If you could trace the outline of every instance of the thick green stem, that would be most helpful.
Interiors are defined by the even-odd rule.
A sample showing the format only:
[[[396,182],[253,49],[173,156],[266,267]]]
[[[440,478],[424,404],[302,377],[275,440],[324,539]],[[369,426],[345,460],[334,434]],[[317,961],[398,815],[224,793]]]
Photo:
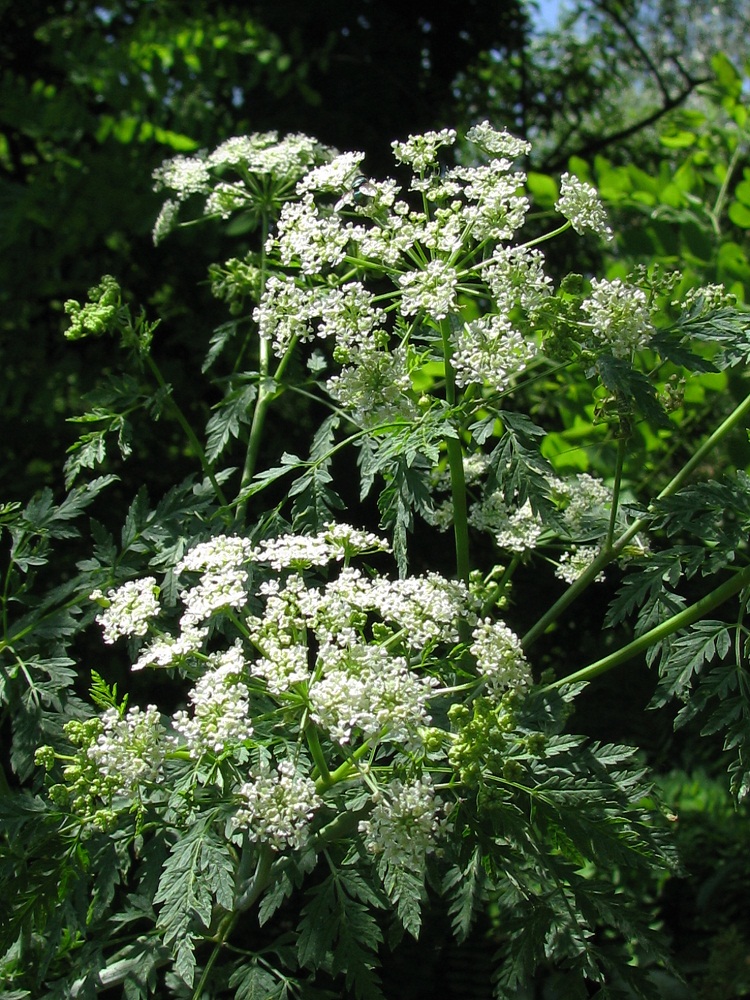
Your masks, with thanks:
[[[456,557],[457,578],[468,585],[470,569],[466,487],[464,473],[462,444],[458,436],[446,437],[446,445],[450,475],[453,512],[453,523]],[[444,321],[441,325],[445,371],[445,383],[446,401],[451,409],[455,408],[456,400],[455,372],[452,365],[451,328],[450,321]],[[456,436],[460,431],[456,427]]]
[[[632,538],[648,527],[649,517],[641,517],[634,521],[608,548],[604,548],[584,572],[530,629],[522,639],[522,647],[527,650],[593,582],[604,568],[615,559]],[[697,449],[690,459],[659,494],[657,499],[663,499],[677,492],[693,472],[717,444],[740,423],[750,412],[750,394],[749,394],[722,423]]]
[[[323,786],[327,786],[331,784],[331,775],[320,742],[319,737],[315,723],[308,718],[304,731],[308,747],[319,774],[319,781]]]
[[[685,628],[704,617],[711,611],[725,602],[750,584],[750,565],[733,576],[716,589],[693,604],[647,632],[620,649],[575,672],[552,683],[549,687],[554,688],[567,684],[590,680],[599,675],[605,673],[647,651],[650,647],[678,631]]]
[[[259,337],[259,374],[258,393],[251,423],[247,448],[240,486],[240,493],[248,485],[255,472],[267,412],[277,392],[277,383],[270,379],[271,351],[271,343],[266,337]],[[266,282],[266,244],[269,227],[269,217],[264,214],[262,225],[261,245],[260,289],[262,295]],[[244,520],[247,500],[238,504],[235,513],[235,523],[238,524]],[[277,377],[282,369],[280,364]]]
[[[618,442],[615,477],[613,487],[611,506],[610,517],[604,549],[609,550],[613,545],[616,526],[625,451],[627,438],[624,435],[619,438]]]

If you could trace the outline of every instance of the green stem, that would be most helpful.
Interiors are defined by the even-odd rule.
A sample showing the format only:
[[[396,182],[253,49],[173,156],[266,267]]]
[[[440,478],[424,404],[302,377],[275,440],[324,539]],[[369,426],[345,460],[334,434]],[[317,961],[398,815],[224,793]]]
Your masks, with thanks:
[[[258,393],[251,423],[247,448],[240,486],[241,493],[254,475],[267,412],[276,394],[277,389],[276,382],[270,380],[271,344],[267,338],[259,337],[259,374]],[[269,228],[269,217],[264,213],[262,221],[261,238],[260,289],[261,295],[266,286],[266,245]],[[238,524],[243,521],[247,504],[246,500],[238,504],[235,513],[235,523]]]
[[[311,755],[319,773],[318,783],[322,788],[330,786],[332,784],[330,772],[328,768],[327,762],[323,753],[315,723],[308,718],[305,728],[305,736]]]
[[[743,142],[738,142],[730,160],[713,208],[709,213],[710,218],[716,235],[720,237],[721,223],[720,219],[727,196],[730,183],[738,164],[745,153],[745,148]]]
[[[616,461],[616,466],[611,505],[610,517],[606,539],[604,547],[605,551],[610,550],[613,544],[616,525],[618,508],[625,451],[626,441],[626,437],[622,434],[618,441]]]
[[[456,557],[457,578],[468,585],[470,571],[467,503],[463,461],[463,452],[460,437],[446,437],[446,445],[450,476],[453,511],[453,523]],[[450,320],[441,322],[441,329],[445,370],[445,380],[446,402],[451,410],[455,407],[456,399],[455,372],[452,365],[451,328]],[[460,433],[456,427],[456,434]]]
[[[552,683],[548,688],[556,688],[562,685],[590,680],[599,675],[605,673],[643,653],[649,648],[667,637],[699,620],[750,584],[750,566],[747,566],[706,596],[642,635],[620,649],[571,674]]]
[[[526,650],[541,636],[597,577],[604,568],[615,559],[632,538],[645,529],[649,523],[648,515],[635,520],[608,548],[605,547],[584,572],[530,629],[522,639],[522,646]],[[657,500],[663,499],[675,493],[702,462],[710,451],[750,413],[750,393],[711,435],[702,443],[690,459],[658,495]]]
[[[274,850],[265,843],[260,849],[257,865],[252,880],[235,902],[234,915],[238,914],[250,908],[259,898],[271,881],[271,870],[274,858]]]
[[[165,391],[165,395],[168,400],[173,413],[186,436],[193,450],[198,457],[205,476],[210,481],[218,499],[223,506],[227,507],[227,500],[202,447],[198,439],[180,407],[175,400],[165,381],[159,367],[148,352],[145,356],[148,365],[159,386]]]
[[[204,989],[207,983],[212,969],[222,949],[226,940],[235,926],[238,918],[237,914],[228,914],[221,922],[214,938],[215,945],[203,970],[201,977],[193,993],[193,1000],[201,1000]]]

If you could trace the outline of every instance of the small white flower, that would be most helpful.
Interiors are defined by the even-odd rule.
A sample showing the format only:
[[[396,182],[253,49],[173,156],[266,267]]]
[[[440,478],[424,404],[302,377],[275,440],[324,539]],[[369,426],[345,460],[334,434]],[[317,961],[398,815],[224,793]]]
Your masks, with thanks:
[[[427,703],[438,682],[435,678],[414,673],[403,657],[393,656],[381,646],[356,646],[344,650],[328,645],[320,650],[319,658],[324,665],[324,677],[312,684],[310,692],[312,718],[340,744],[350,744],[357,733],[363,740],[378,739],[413,747],[420,745],[419,731],[431,723],[426,710]]]
[[[506,130],[498,131],[485,120],[485,121],[469,129],[465,135],[468,140],[478,145],[487,152],[491,154],[513,160],[528,154],[531,148],[531,144],[510,134]]]
[[[555,571],[555,576],[569,584],[575,582],[590,565],[599,554],[600,550],[597,546],[574,546],[570,551],[562,553]],[[606,578],[603,572],[596,577],[596,582],[601,582]]]
[[[277,247],[282,264],[298,264],[307,275],[318,274],[326,267],[332,268],[344,261],[347,245],[350,238],[338,215],[325,216],[319,213],[312,194],[307,193],[299,202],[285,202],[278,219],[276,238],[268,244]]]
[[[554,480],[553,484],[555,497],[558,503],[563,506],[563,520],[568,533],[573,537],[585,534],[604,521],[608,521],[612,498],[612,490],[605,483],[587,473],[581,473],[574,476]]]
[[[327,380],[326,389],[339,404],[350,412],[353,420],[362,427],[373,427],[393,420],[414,418],[418,411],[410,394],[412,383],[408,367],[406,350],[399,347],[390,352],[374,347],[358,351],[352,358],[353,363],[344,367],[339,374]]]
[[[205,204],[205,215],[217,215],[227,220],[232,213],[251,204],[253,199],[250,192],[244,183],[238,182],[231,183],[221,182],[215,185]]]
[[[200,580],[192,587],[182,591],[180,596],[186,608],[181,620],[182,630],[194,627],[207,620],[215,612],[224,608],[241,608],[247,601],[246,587],[249,572],[244,568],[251,556],[252,546],[248,539],[235,536],[218,536],[193,547],[176,566],[177,574],[188,572],[201,572]]]
[[[174,191],[178,200],[183,201],[193,194],[204,194],[210,191],[210,173],[205,160],[200,156],[188,157],[180,155],[165,161],[160,167],[155,170],[153,175],[155,183],[154,188],[157,191],[164,188]]]
[[[140,785],[157,780],[167,745],[166,735],[157,707],[150,705],[143,711],[137,707],[130,708],[122,718],[115,708],[108,709],[101,717],[102,731],[95,743],[88,748],[87,755],[94,762],[108,781],[114,784],[116,794],[133,795]]]
[[[552,293],[552,280],[544,271],[544,256],[538,249],[510,247],[497,248],[487,267],[483,269],[482,276],[487,283],[494,297],[498,312],[507,315],[517,304],[532,318],[542,304]]]
[[[488,164],[470,167],[458,166],[448,172],[448,178],[462,182],[464,196],[468,201],[463,214],[465,222],[471,225],[473,236],[478,239],[508,240],[524,224],[529,202],[522,191],[527,176],[521,172],[509,172],[510,162],[503,160],[492,160]]]
[[[456,270],[441,260],[434,259],[423,269],[408,272],[399,278],[399,283],[402,289],[401,311],[404,316],[413,316],[422,309],[434,319],[441,320],[456,309],[456,288],[458,281],[458,274]]]
[[[476,659],[479,673],[487,679],[490,690],[495,691],[525,687],[531,682],[530,668],[523,652],[519,638],[508,626],[501,622],[494,622],[488,617],[477,624],[473,632],[473,640],[470,648]]]
[[[361,152],[347,152],[336,156],[329,162],[313,168],[297,183],[297,192],[301,195],[314,191],[331,192],[337,193],[350,188],[357,178],[361,176],[361,164],[365,154]]]
[[[408,645],[415,649],[423,649],[428,643],[457,641],[459,620],[470,617],[468,592],[463,582],[450,580],[434,572],[423,576],[406,578],[392,581],[382,577],[372,582],[371,601],[385,621],[404,631]]]
[[[556,210],[569,220],[576,231],[581,234],[589,230],[609,241],[613,235],[608,223],[606,213],[595,188],[591,185],[566,172],[561,177],[560,196],[555,205]]]
[[[160,635],[141,651],[138,658],[131,669],[135,671],[148,667],[165,668],[179,665],[180,661],[200,651],[208,634],[208,626],[198,626],[193,624],[185,626],[178,636]]]
[[[198,755],[204,752],[222,753],[228,745],[245,741],[251,737],[253,729],[249,716],[249,691],[243,680],[246,670],[242,648],[239,639],[229,650],[209,656],[207,671],[196,683],[189,695],[192,714],[179,709],[172,718],[173,727],[181,736],[190,751]]]
[[[293,182],[300,178],[321,156],[330,155],[330,151],[320,146],[316,139],[300,134],[295,134],[279,139],[275,131],[231,138],[222,143],[206,160],[211,167],[240,167],[252,174],[269,174],[282,181]]]
[[[142,636],[147,633],[149,622],[160,612],[158,600],[159,589],[153,576],[129,581],[118,588],[110,589],[105,597],[100,589],[91,593],[90,599],[106,605],[106,609],[96,616],[96,621],[103,627],[105,643],[111,644],[121,637]]]
[[[582,311],[588,315],[593,339],[608,347],[615,357],[627,357],[634,351],[647,345],[654,331],[650,316],[646,294],[642,289],[618,279],[611,280],[591,278],[592,293],[581,305]]]
[[[362,531],[347,525],[330,523],[316,535],[285,535],[270,539],[263,539],[252,552],[252,557],[255,562],[267,564],[279,571],[286,568],[295,567],[322,566],[331,562],[340,561],[354,554],[378,551],[389,551],[387,542],[371,533]]]
[[[469,516],[470,523],[478,529],[492,533],[499,548],[513,552],[522,553],[535,548],[538,540],[544,530],[544,524],[527,501],[517,509],[510,509],[499,491],[495,491],[471,508]]]
[[[277,695],[283,694],[296,684],[307,682],[310,678],[310,671],[307,646],[299,644],[284,644],[269,637],[262,643],[265,655],[252,664],[252,674],[264,680],[270,693]]]
[[[420,135],[410,135],[405,142],[395,141],[391,144],[395,158],[399,162],[411,165],[415,173],[422,173],[437,164],[437,155],[440,148],[454,144],[457,135],[455,130],[446,128],[439,131],[429,131]]]
[[[427,855],[436,851],[438,841],[446,826],[446,807],[436,794],[430,776],[426,775],[407,784],[398,779],[392,780],[377,797],[372,811],[367,819],[360,822],[359,831],[364,837],[365,849],[378,859],[379,867],[398,867],[422,875],[425,869]]]
[[[174,227],[175,222],[179,214],[180,206],[179,201],[172,199],[167,199],[164,203],[158,215],[153,227],[152,234],[153,243],[156,245],[169,234]]]
[[[252,841],[268,844],[273,849],[277,851],[301,849],[308,839],[310,823],[322,802],[311,779],[297,771],[292,761],[282,761],[277,765],[275,774],[266,766],[248,782],[242,785],[238,792],[242,801],[234,816],[233,825],[244,830]]]
[[[253,319],[258,325],[259,336],[272,344],[274,353],[282,358],[294,340],[308,341],[312,339],[315,333],[314,318],[319,315],[319,293],[298,286],[292,277],[271,275],[268,279],[261,299],[253,314]]]
[[[457,336],[453,360],[456,373],[456,384],[463,387],[473,383],[485,384],[497,391],[504,391],[508,389],[517,375],[521,374],[538,353],[536,345],[513,327],[509,320],[501,315],[489,314],[465,324]]]

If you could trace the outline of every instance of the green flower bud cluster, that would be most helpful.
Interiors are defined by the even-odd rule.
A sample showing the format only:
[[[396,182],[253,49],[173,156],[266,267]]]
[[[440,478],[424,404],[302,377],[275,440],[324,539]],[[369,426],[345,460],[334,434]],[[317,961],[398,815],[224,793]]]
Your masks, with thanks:
[[[464,784],[474,786],[480,783],[484,772],[498,770],[498,760],[506,755],[508,743],[507,734],[513,730],[515,721],[512,713],[507,710],[504,698],[499,702],[480,696],[473,701],[470,706],[459,704],[452,705],[448,713],[451,724],[458,731],[448,752],[448,760]]]
[[[71,317],[70,326],[65,332],[66,338],[72,340],[80,339],[90,336],[100,336],[115,329],[121,309],[121,291],[118,283],[111,275],[105,275],[99,284],[90,289],[88,293],[89,303],[81,304],[73,300],[65,301],[64,311]]]
[[[88,824],[104,831],[112,828],[117,813],[109,805],[118,785],[114,778],[103,774],[88,752],[104,730],[100,717],[95,717],[84,721],[70,720],[62,729],[72,745],[77,748],[72,756],[58,754],[50,745],[38,747],[35,757],[36,763],[51,772],[57,760],[67,761],[62,772],[63,781],[51,785],[49,789],[50,800],[60,809],[78,815]]]

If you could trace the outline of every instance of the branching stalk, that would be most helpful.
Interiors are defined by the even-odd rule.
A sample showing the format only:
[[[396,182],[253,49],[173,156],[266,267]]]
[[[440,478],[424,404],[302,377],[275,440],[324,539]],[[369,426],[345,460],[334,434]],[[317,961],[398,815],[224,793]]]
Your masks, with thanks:
[[[145,358],[150,369],[159,386],[165,391],[165,395],[168,400],[173,413],[199,460],[205,476],[210,482],[219,501],[223,507],[227,506],[227,499],[216,477],[212,466],[209,462],[201,444],[180,407],[174,399],[166,383],[158,366],[149,353],[145,353]]]
[[[650,630],[620,649],[571,674],[552,683],[549,687],[554,688],[567,684],[590,680],[599,675],[607,672],[643,653],[652,646],[682,629],[686,628],[700,619],[735,595],[750,583],[750,566],[747,566],[709,594],[659,625]]]
[[[604,548],[588,567],[522,638],[522,646],[526,651],[594,581],[604,568],[615,559],[632,538],[648,527],[649,521],[648,515],[635,520],[608,548]],[[718,443],[738,425],[750,412],[750,394],[749,394],[722,423],[699,447],[688,461],[659,494],[656,500],[661,500],[677,492],[689,477]]]

